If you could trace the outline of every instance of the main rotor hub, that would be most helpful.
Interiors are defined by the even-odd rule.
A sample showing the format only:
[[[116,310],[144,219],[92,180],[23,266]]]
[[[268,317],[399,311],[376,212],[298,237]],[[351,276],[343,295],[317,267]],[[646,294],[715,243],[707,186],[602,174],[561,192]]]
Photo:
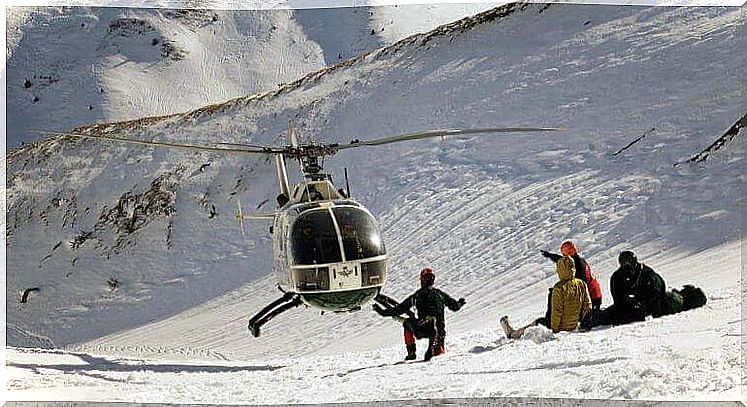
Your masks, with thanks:
[[[321,145],[309,144],[298,146],[288,146],[283,154],[289,158],[297,159],[301,165],[305,177],[315,181],[320,180],[329,179],[328,174],[322,174],[323,166],[318,158],[336,154],[338,144],[331,144]]]
[[[318,160],[318,156],[300,156],[300,160],[303,170],[305,174],[316,174],[320,173],[323,169]]]

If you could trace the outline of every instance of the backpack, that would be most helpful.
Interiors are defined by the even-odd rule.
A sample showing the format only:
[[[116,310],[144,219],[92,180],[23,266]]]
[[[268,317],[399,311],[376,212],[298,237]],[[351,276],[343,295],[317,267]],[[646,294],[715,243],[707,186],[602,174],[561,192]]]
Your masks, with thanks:
[[[653,317],[657,318],[664,315],[674,314],[685,310],[683,304],[684,303],[683,296],[678,291],[673,289],[672,291],[665,292],[663,299],[654,304],[651,314]]]
[[[673,290],[678,292],[682,296],[683,300],[682,310],[684,311],[704,306],[707,302],[707,298],[705,294],[701,288],[689,284],[683,286],[682,290]]]

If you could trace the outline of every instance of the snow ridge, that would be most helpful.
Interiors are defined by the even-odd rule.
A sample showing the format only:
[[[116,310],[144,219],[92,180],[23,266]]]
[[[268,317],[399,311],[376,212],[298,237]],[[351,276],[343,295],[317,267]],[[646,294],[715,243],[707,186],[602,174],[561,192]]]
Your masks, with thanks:
[[[70,130],[71,133],[92,134],[103,134],[115,131],[136,130],[168,119],[179,118],[185,121],[199,120],[203,115],[211,115],[218,112],[226,113],[228,108],[235,106],[245,106],[253,102],[270,99],[303,87],[312,85],[327,75],[339,70],[367,62],[373,62],[377,59],[399,53],[410,47],[423,47],[431,40],[438,37],[452,36],[458,33],[463,33],[478,25],[487,23],[507,16],[517,11],[525,11],[529,9],[535,9],[540,13],[546,9],[550,4],[538,6],[532,3],[511,3],[450,23],[444,24],[429,32],[413,34],[391,45],[378,49],[365,52],[357,56],[307,74],[300,78],[289,83],[281,84],[275,90],[237,97],[224,102],[212,104],[184,113],[178,113],[145,117],[129,120],[80,126]],[[18,150],[8,153],[8,159],[18,154]],[[59,135],[52,135],[51,138],[57,138]],[[28,148],[34,148],[34,144]]]

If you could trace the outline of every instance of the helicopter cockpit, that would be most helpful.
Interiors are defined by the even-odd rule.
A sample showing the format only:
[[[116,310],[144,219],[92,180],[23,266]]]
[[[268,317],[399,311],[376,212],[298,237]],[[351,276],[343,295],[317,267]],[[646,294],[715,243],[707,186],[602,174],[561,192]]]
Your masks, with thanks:
[[[335,310],[344,310],[349,302],[351,307],[360,303],[359,295],[374,296],[386,279],[386,252],[381,234],[373,216],[365,209],[356,205],[339,205],[329,204],[304,211],[293,221],[289,240],[292,281],[295,291],[301,294],[340,292],[356,293],[356,299],[343,300],[343,296],[315,296],[304,295],[304,300],[311,301],[323,308]],[[333,303],[323,304],[334,299]]]
[[[386,254],[383,242],[377,226],[372,216],[365,211],[355,206],[334,206],[330,208],[321,207],[315,210],[304,211],[294,222],[291,235],[291,248],[293,265],[309,265],[356,261],[380,256]]]

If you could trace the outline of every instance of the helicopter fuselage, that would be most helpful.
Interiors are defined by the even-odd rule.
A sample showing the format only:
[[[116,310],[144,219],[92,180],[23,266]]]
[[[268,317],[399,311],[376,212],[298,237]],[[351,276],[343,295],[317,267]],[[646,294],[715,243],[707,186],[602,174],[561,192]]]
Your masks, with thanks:
[[[367,209],[354,200],[340,195],[327,179],[297,185],[290,201],[276,212],[273,227],[274,270],[281,290],[298,294],[305,304],[324,310],[340,312],[355,310],[378,294],[386,282],[387,270],[387,256],[385,246],[375,218]],[[316,197],[311,192],[321,191]]]

